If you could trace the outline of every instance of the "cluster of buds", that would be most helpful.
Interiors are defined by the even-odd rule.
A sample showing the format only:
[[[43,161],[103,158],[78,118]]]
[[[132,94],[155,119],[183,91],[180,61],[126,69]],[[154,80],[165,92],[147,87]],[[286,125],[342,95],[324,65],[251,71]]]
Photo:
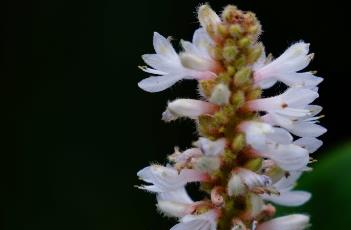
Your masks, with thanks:
[[[323,144],[316,138],[327,131],[318,124],[318,114],[322,108],[311,104],[318,96],[318,84],[323,80],[312,72],[301,72],[309,63],[313,56],[309,51],[309,45],[303,42],[293,43],[280,57],[273,59],[270,55],[266,56],[263,44],[259,42],[261,26],[254,13],[242,11],[231,5],[225,7],[220,18],[208,5],[203,5],[198,8],[198,15],[201,27],[195,31],[192,42],[181,40],[182,50],[179,54],[175,51],[169,40],[155,32],[153,42],[156,53],[141,56],[147,65],[142,70],[153,75],[139,82],[139,87],[148,92],[158,92],[166,89],[183,79],[197,79],[201,99],[178,99],[169,103],[161,118],[167,122],[183,117],[193,119],[196,123],[199,137],[191,148],[181,151],[177,148],[168,158],[170,163],[165,166],[155,164],[138,171],[139,178],[147,183],[139,188],[155,193],[157,197],[157,208],[165,215],[176,218],[180,221],[171,230],[293,230],[305,229],[310,224],[308,215],[296,214],[274,218],[275,210],[273,204],[292,206],[302,205],[312,197],[309,192],[293,190],[297,180],[303,172],[310,170],[309,163],[314,160],[309,156]],[[196,202],[190,197],[186,189],[187,183],[199,183],[199,189],[208,195],[202,200]],[[274,97],[262,97],[262,91],[275,85],[278,81],[286,86],[286,91]]]

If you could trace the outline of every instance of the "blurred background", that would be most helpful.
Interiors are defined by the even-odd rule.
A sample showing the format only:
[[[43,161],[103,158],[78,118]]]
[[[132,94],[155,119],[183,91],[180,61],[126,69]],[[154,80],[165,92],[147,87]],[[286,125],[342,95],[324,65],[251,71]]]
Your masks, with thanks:
[[[156,212],[153,195],[137,190],[132,186],[140,184],[135,173],[151,162],[164,163],[167,154],[171,153],[176,145],[183,149],[197,138],[192,121],[175,122],[170,124],[161,123],[160,116],[168,101],[178,97],[196,97],[195,81],[184,81],[165,91],[154,94],[144,92],[137,87],[137,82],[147,76],[136,67],[143,64],[140,56],[145,53],[153,53],[152,32],[157,31],[166,36],[172,36],[177,48],[181,38],[190,40],[193,32],[197,27],[196,8],[203,1],[185,0],[154,0],[132,1],[103,0],[69,1],[59,0],[39,1],[5,1],[1,4],[5,12],[0,17],[3,25],[1,46],[2,66],[0,70],[3,123],[3,148],[0,161],[1,179],[0,190],[4,193],[0,199],[2,213],[1,230],[88,229],[110,230],[115,229],[169,229],[175,221],[163,217]],[[325,79],[321,85],[318,103],[324,106],[325,117],[320,122],[329,129],[322,139],[326,144],[314,155],[319,161],[313,165],[317,169],[303,178],[299,186],[313,192],[314,198],[306,205],[299,208],[280,209],[280,213],[293,213],[299,211],[312,215],[312,229],[348,229],[351,212],[351,182],[350,178],[351,150],[350,120],[348,111],[350,106],[350,85],[349,66],[350,44],[348,16],[349,11],[345,1],[278,1],[238,0],[234,1],[210,0],[209,4],[219,12],[226,4],[237,4],[241,9],[255,12],[263,25],[264,32],[261,38],[267,50],[277,56],[292,43],[301,39],[311,43],[311,51],[317,54],[308,70],[317,70]]]

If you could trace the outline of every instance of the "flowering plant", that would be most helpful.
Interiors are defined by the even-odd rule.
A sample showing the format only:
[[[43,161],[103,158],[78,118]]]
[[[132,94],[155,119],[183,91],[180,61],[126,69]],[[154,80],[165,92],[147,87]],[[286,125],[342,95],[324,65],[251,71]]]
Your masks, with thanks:
[[[195,31],[192,42],[181,40],[183,50],[179,53],[175,52],[170,40],[154,32],[153,43],[156,54],[145,54],[141,57],[149,67],[141,67],[143,71],[153,75],[139,82],[139,88],[149,92],[158,92],[166,89],[183,79],[197,79],[201,99],[178,99],[168,103],[167,109],[162,115],[162,119],[167,122],[183,117],[193,119],[196,123],[199,137],[192,147],[184,151],[177,149],[169,157],[170,164],[163,166],[155,164],[138,171],[139,178],[147,183],[139,188],[155,193],[157,198],[157,208],[165,215],[178,218],[179,222],[171,230],[230,230],[248,229],[266,230],[270,229],[289,230],[299,230],[309,226],[309,216],[297,214],[274,218],[275,208],[271,203],[288,206],[302,205],[310,199],[310,192],[292,190],[297,180],[303,172],[311,170],[308,165],[312,160],[310,154],[316,151],[323,143],[316,138],[326,132],[325,128],[317,124],[322,107],[310,104],[318,97],[318,84],[323,80],[310,71],[301,72],[313,58],[313,54],[309,54],[309,44],[298,42],[290,46],[280,57],[273,59],[270,55],[266,56],[264,46],[259,40],[261,26],[253,12],[244,12],[231,5],[225,7],[220,18],[208,5],[203,5],[198,8],[198,16],[201,27]],[[189,183],[199,182],[202,191],[208,194],[203,200],[195,201],[189,196],[185,187]],[[273,87],[279,81],[287,86],[286,91],[274,97],[262,97],[262,90]]]

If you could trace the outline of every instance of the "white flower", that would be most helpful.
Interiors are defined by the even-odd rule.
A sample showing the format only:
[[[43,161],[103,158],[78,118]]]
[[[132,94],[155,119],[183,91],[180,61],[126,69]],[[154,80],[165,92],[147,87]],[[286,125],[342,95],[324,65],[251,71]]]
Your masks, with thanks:
[[[268,124],[259,122],[245,122],[238,127],[245,133],[246,138],[246,142],[254,149],[256,150],[258,155],[268,158],[275,162],[278,166],[287,171],[298,170],[305,168],[309,161],[309,155],[307,150],[303,148],[298,145],[292,143],[292,136],[286,131],[282,129],[278,128],[274,128]]]
[[[217,221],[218,215],[216,211],[215,210],[211,210],[201,215],[187,215],[182,218],[181,217],[180,223],[179,223],[170,229],[172,230],[216,230],[217,228]]]
[[[138,188],[147,190],[151,192],[163,192],[176,190],[184,186],[188,183],[193,182],[205,181],[209,178],[207,174],[196,170],[190,169],[184,169],[179,172],[175,169],[170,167],[166,167],[158,165],[153,165],[146,167],[138,172],[137,174],[140,179],[152,185],[144,185]]]
[[[193,145],[201,149],[203,153],[207,156],[217,156],[223,153],[224,149],[226,145],[226,141],[225,138],[221,138],[214,141],[212,141],[206,138],[202,137],[200,137]]]
[[[239,125],[239,129],[245,133],[247,143],[251,145],[254,148],[259,151],[264,151],[268,148],[267,144],[271,143],[288,144],[292,143],[293,139],[290,133],[285,130],[281,128],[272,127],[271,125],[263,122],[249,121],[243,123]]]
[[[327,130],[322,126],[317,124],[319,117],[313,117],[320,112],[322,108],[319,106],[314,105],[310,105],[305,108],[311,113],[303,117],[295,118],[297,117],[282,116],[281,114],[272,112],[265,115],[260,118],[264,121],[273,125],[278,125],[288,130],[293,134],[297,136],[304,137],[317,137],[325,133]]]
[[[175,152],[171,155],[168,157],[171,161],[182,164],[187,162],[193,158],[197,158],[203,156],[201,149],[197,148],[191,148],[186,150],[182,152],[179,151],[178,148],[175,148]]]
[[[247,169],[243,168],[237,168],[232,174],[232,175],[228,183],[228,195],[232,196],[233,195],[239,195],[245,192],[246,189],[250,190],[257,187],[266,187],[270,185],[271,185],[271,181],[269,177],[264,175],[260,175],[253,172]]]
[[[203,28],[198,28],[194,33],[192,43],[187,41],[181,40],[181,44],[184,50],[185,51],[180,53],[180,60],[184,67],[195,70],[202,71],[208,71],[212,70],[213,71],[220,67],[218,65],[212,58],[209,53],[209,49],[214,45],[212,40]]]
[[[210,115],[215,113],[218,109],[218,106],[207,102],[198,100],[190,99],[178,99],[169,103],[165,112],[163,112],[162,116],[162,120],[166,121],[168,122],[176,119],[182,117],[186,117],[194,119],[201,115],[208,114]]]
[[[269,113],[274,113],[286,116],[297,117],[304,117],[309,115],[313,112],[307,106],[319,96],[318,93],[312,90],[303,88],[289,88],[283,93],[277,96],[267,98],[252,100],[247,102],[247,106],[250,110],[257,111],[263,111]]]
[[[183,45],[186,49],[181,59],[174,49],[169,40],[162,36],[156,32],[154,33],[153,44],[156,54],[144,54],[142,57],[146,64],[152,68],[146,67],[142,68],[145,72],[160,76],[151,76],[139,82],[138,86],[144,90],[150,92],[158,92],[167,89],[178,81],[184,79],[206,79],[215,77],[215,73],[211,71],[216,67],[215,62],[210,59],[208,53],[205,52],[206,47],[210,46],[208,36],[199,29],[194,35],[194,44],[183,42]],[[182,65],[186,63],[186,66]],[[190,67],[195,69],[188,68]]]
[[[279,195],[275,194],[267,195],[269,194],[262,194],[261,197],[266,200],[273,202],[280,205],[289,206],[298,206],[303,204],[309,200],[311,196],[311,194],[307,192],[303,191],[291,191],[294,187],[299,177],[301,176],[302,172],[294,171],[290,172],[289,171],[289,176],[283,176],[280,180],[276,182],[273,186],[280,194]]]
[[[194,207],[193,204],[195,203],[189,196],[184,187],[182,187],[178,189],[173,191],[165,192],[161,192],[157,194],[157,206],[160,211],[165,214],[172,217],[182,217],[186,215],[190,214],[194,211]]]
[[[302,230],[307,228],[309,224],[309,217],[305,215],[298,214],[294,214],[292,215],[291,215],[275,218],[269,221],[263,223],[257,226],[257,230]]]
[[[264,53],[258,61],[253,67],[254,71],[254,79],[256,84],[263,88],[269,88],[278,80],[291,87],[300,87],[312,89],[316,87],[323,79],[319,77],[314,76],[312,72],[307,72],[297,73],[306,67],[310,62],[313,56],[313,54],[308,55],[309,49],[309,44],[302,42],[298,42],[289,47],[282,55],[273,61],[269,63],[265,63],[265,55]]]

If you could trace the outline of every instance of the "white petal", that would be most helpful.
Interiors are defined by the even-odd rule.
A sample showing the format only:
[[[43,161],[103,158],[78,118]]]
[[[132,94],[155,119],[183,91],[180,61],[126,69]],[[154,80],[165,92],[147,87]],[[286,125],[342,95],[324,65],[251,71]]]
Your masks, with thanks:
[[[315,92],[311,90],[302,88],[291,88],[289,89],[281,95],[283,97],[283,101],[290,107],[298,108],[302,106],[304,107],[314,101],[319,96],[318,93]]]
[[[288,176],[284,176],[278,181],[274,184],[274,187],[279,191],[287,191],[291,190],[295,186],[296,182],[301,175],[303,173],[300,171],[290,171]]]
[[[159,92],[164,90],[170,87],[176,83],[178,81],[182,79],[182,76],[178,75],[166,75],[162,76],[154,76],[146,78],[142,80],[138,83],[138,86],[142,89],[148,92]]]
[[[171,161],[178,163],[185,163],[193,158],[197,158],[198,157],[203,156],[203,155],[202,151],[198,148],[191,148],[179,153],[178,149],[175,150],[175,153],[174,153],[168,157]]]
[[[183,71],[184,71],[184,69],[181,64],[178,55],[176,59],[169,59],[158,54],[145,54],[141,56],[143,57],[142,58],[146,64],[150,66],[156,70],[166,73],[179,73]]]
[[[168,167],[164,167],[159,165],[153,165],[145,168],[141,170],[137,173],[138,177],[146,182],[152,185],[144,185],[139,188],[147,190],[151,192],[164,192],[176,190],[185,186],[186,184],[191,182],[202,181],[206,179],[206,175],[198,171],[190,169],[183,169],[179,174],[176,169]]]
[[[276,77],[278,80],[291,87],[302,87],[311,89],[320,84],[323,80],[323,78],[317,77],[312,74],[309,72],[306,72],[302,73],[289,73],[277,75]]]
[[[275,132],[267,134],[267,137],[273,141],[280,144],[288,144],[292,143],[293,139],[292,135],[287,131],[285,129],[279,128],[273,128]]]
[[[281,72],[296,72],[305,68],[310,62],[311,58],[307,55],[309,51],[309,44],[303,42],[299,42],[292,45],[279,57],[270,64],[276,68]]]
[[[263,155],[273,160],[278,166],[287,171],[299,170],[303,168],[308,164],[309,160],[309,158],[308,151],[296,145],[291,144],[287,145],[275,144],[270,144],[269,147],[269,152],[265,153],[263,153]]]
[[[295,110],[295,112],[299,112],[304,115],[310,113],[305,107],[312,102],[319,96],[317,92],[308,89],[300,88],[290,88],[280,95],[272,97],[253,100],[247,102],[248,106],[251,110],[271,112],[274,111],[278,111],[281,113],[287,112],[291,113]]]
[[[266,150],[267,148],[266,143],[267,145],[267,135],[268,135],[274,132],[274,130],[272,126],[266,123],[262,122],[245,122],[239,125],[240,130],[244,132],[246,138],[246,142],[254,148],[259,151]]]
[[[200,215],[187,215],[180,220],[182,222],[170,229],[172,230],[216,230],[217,226],[217,216],[215,212],[213,211],[209,211],[205,213]]]
[[[191,213],[191,205],[170,201],[164,201],[160,200],[157,204],[157,208],[164,214],[167,216],[173,217],[177,217],[179,218]]]
[[[258,174],[251,171],[247,169],[241,168],[240,167],[238,174],[241,178],[244,184],[250,189],[252,189],[256,187],[265,187],[271,185],[272,182],[268,176]]]
[[[297,136],[304,137],[318,137],[325,133],[327,130],[327,129],[317,124],[310,122],[306,122],[300,121],[302,122],[296,122],[290,127],[289,131],[295,135]]]
[[[257,83],[260,88],[265,89],[271,88],[272,86],[276,84],[277,80],[273,78],[271,79],[266,79],[262,80]]]
[[[181,203],[186,204],[192,204],[193,202],[193,201],[190,197],[183,186],[180,188],[176,190],[167,192],[162,192],[157,194],[157,200],[160,201],[169,201]]]
[[[308,149],[306,150],[310,153],[316,152],[315,151],[321,147],[323,143],[322,141],[317,139],[317,138],[308,137],[304,137],[295,141],[294,144],[301,146],[303,148]]]
[[[192,43],[196,46],[199,52],[199,54],[202,54],[202,56],[210,58],[209,51],[210,46],[213,45],[213,41],[212,40],[207,33],[203,28],[199,28],[194,32],[193,39]]]
[[[168,57],[166,58],[176,59],[177,57],[178,56],[170,42],[170,41],[158,33],[156,32],[154,32],[153,41],[153,45],[155,50],[157,54],[164,56]]]
[[[308,201],[311,197],[311,194],[307,192],[301,191],[286,191],[288,192],[283,192],[279,195],[273,195],[275,194],[269,195],[266,194],[262,195],[262,198],[268,201],[270,201],[276,204],[286,206],[293,207],[302,205]]]
[[[302,230],[306,229],[307,226],[308,228],[309,221],[309,217],[305,215],[299,214],[295,214],[291,215],[275,218],[271,220],[257,226],[257,230]]]
[[[194,143],[195,146],[200,148],[205,155],[208,156],[217,156],[222,153],[223,153],[226,143],[226,140],[223,138],[221,138],[215,141],[212,141],[206,138],[200,137],[199,140]]]

